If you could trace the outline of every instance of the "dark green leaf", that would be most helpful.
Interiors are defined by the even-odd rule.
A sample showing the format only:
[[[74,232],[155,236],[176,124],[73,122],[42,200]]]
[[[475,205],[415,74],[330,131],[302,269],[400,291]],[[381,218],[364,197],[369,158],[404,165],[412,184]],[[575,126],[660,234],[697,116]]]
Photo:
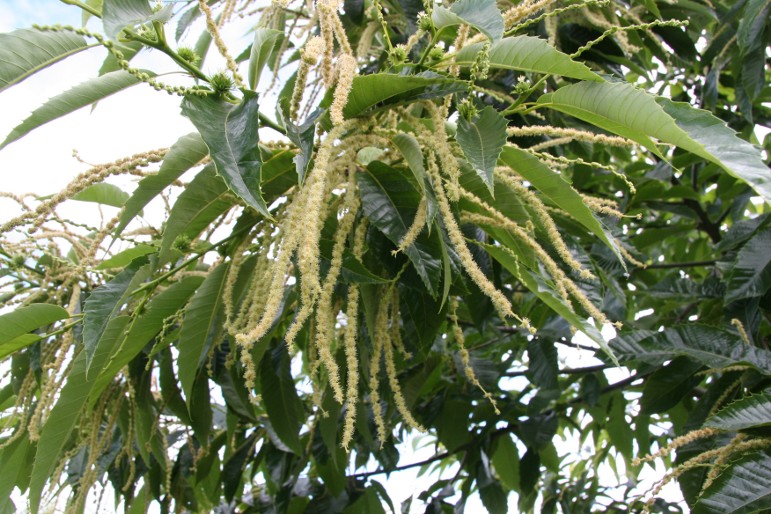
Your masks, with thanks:
[[[258,146],[259,139],[258,128],[259,107],[257,94],[249,91],[244,91],[241,103],[235,105],[215,96],[187,96],[182,105],[182,113],[190,119],[199,131],[210,152],[218,173],[232,191],[248,205],[267,217],[271,217],[261,193],[261,169],[262,163]]]
[[[666,411],[676,406],[683,398],[691,395],[693,390],[701,381],[702,377],[694,375],[704,366],[699,362],[683,357],[678,357],[659,369],[646,379],[640,406],[647,413],[652,414]]]
[[[368,109],[380,106],[385,103],[394,103],[398,101],[432,96],[432,86],[439,87],[433,96],[441,96],[458,91],[464,91],[468,87],[463,83],[458,81],[437,76],[395,75],[397,74],[378,73],[380,74],[361,75],[354,78],[348,101],[344,109],[344,118],[352,118],[358,116]]]
[[[298,455],[302,455],[302,447],[299,436],[300,429],[302,422],[303,411],[290,370],[290,364],[286,346],[282,340],[275,342],[271,350],[263,358],[260,365],[261,389],[263,393],[262,398],[271,423],[281,441],[293,452]]]
[[[519,453],[517,447],[508,434],[503,434],[498,438],[496,449],[492,456],[492,463],[502,483],[508,490],[519,491]]]
[[[123,70],[118,70],[86,81],[52,98],[36,110],[20,124],[13,129],[0,146],[2,148],[26,135],[33,130],[49,122],[139,83],[139,79]],[[156,75],[151,72],[145,72],[152,76]]]
[[[66,31],[42,31],[30,29],[21,29],[8,33],[0,34],[0,91],[20,82],[35,73],[57,62],[81,51],[89,47],[83,37]]]
[[[743,246],[738,253],[735,264],[727,274],[726,302],[729,302],[764,295],[771,286],[771,236],[771,229],[767,229],[758,233]]]
[[[433,9],[432,20],[436,29],[440,30],[450,26],[466,24],[485,34],[491,41],[498,41],[503,36],[504,26],[503,17],[494,0],[458,0],[448,9],[439,5]]]
[[[174,143],[166,154],[157,174],[145,177],[139,183],[136,189],[125,204],[120,221],[116,229],[117,234],[121,233],[128,223],[155,197],[162,191],[180,177],[183,173],[197,164],[208,154],[208,149],[198,133],[192,133],[182,137]]]
[[[293,162],[295,163],[298,181],[302,185],[313,155],[314,142],[316,131],[316,122],[318,118],[324,111],[317,109],[299,126],[292,123],[288,116],[283,120],[287,131],[287,137],[299,148],[299,153],[294,157]]]
[[[464,154],[476,172],[485,182],[492,195],[493,191],[493,173],[502,149],[507,140],[506,131],[507,121],[492,107],[486,106],[477,117],[470,122],[461,116],[458,125],[456,138]]]
[[[764,512],[771,508],[771,454],[767,451],[759,451],[743,455],[737,462],[731,463],[727,469],[723,471],[713,484],[702,493],[701,497],[692,510],[692,514],[746,514]]]
[[[172,13],[173,4],[168,4],[156,12],[152,8],[147,0],[104,0],[102,8],[102,18],[105,34],[111,39],[116,39],[120,32],[125,28],[154,21],[165,22],[171,17]]]
[[[251,49],[251,54],[249,62],[248,77],[250,87],[254,90],[257,88],[262,70],[275,47],[280,44],[283,39],[283,32],[277,30],[266,28],[256,28],[254,40]]]
[[[716,413],[708,418],[703,426],[729,431],[735,431],[744,430],[755,427],[761,427],[771,425],[771,394],[762,393],[748,396],[736,401],[721,409]]]
[[[191,403],[193,384],[202,363],[208,352],[212,340],[221,329],[221,324],[223,320],[222,301],[228,265],[220,264],[208,273],[205,280],[197,290],[185,310],[185,314],[181,326],[179,342],[177,347],[179,351],[177,362],[179,380],[189,408]]]
[[[540,388],[546,390],[556,390],[558,387],[558,358],[557,351],[553,343],[536,338],[533,338],[528,341],[527,347],[528,361],[528,374],[534,384]]]
[[[516,36],[505,38],[492,45],[489,50],[490,67],[494,68],[560,75],[581,80],[602,81],[601,77],[593,72],[585,64],[573,60],[567,55],[561,52],[544,40],[540,38],[529,36]],[[463,47],[456,56],[455,62],[463,66],[472,66],[483,47],[483,42]]]
[[[89,296],[84,304],[83,335],[84,352],[86,361],[86,371],[90,369],[97,345],[110,320],[116,316],[122,306],[122,301],[129,291],[129,287],[139,268],[146,263],[147,259],[142,257],[135,260],[110,281],[93,291]]]

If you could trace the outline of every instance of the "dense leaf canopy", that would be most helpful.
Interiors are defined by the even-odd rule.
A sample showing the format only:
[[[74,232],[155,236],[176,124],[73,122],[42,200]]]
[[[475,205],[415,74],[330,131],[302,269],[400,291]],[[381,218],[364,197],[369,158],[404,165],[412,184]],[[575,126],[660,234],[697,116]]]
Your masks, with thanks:
[[[17,214],[0,221],[0,371],[0,512],[15,512],[21,497],[33,513],[53,507],[81,513],[91,495],[107,494],[131,513],[160,508],[161,512],[461,512],[473,496],[490,512],[676,512],[686,506],[662,495],[662,487],[676,479],[689,509],[697,513],[758,512],[771,508],[771,185],[769,128],[771,4],[768,0],[317,0],[238,1],[62,0],[83,14],[83,27],[37,26],[0,35],[0,92],[81,51],[106,52],[103,68],[77,86],[46,101],[6,137],[0,149],[53,120],[132,87],[151,87],[180,97],[181,112],[197,129],[171,145],[91,168],[54,196],[14,197]],[[419,466],[434,484],[399,506],[384,486],[385,479]],[[70,201],[98,203],[108,215],[104,220],[65,218],[56,209]],[[134,67],[147,51],[169,56],[177,73]],[[418,463],[400,453],[406,440],[433,447],[432,456]],[[249,42],[242,48],[226,46],[222,36],[249,22]],[[639,475],[658,473],[648,491],[636,486]],[[154,205],[164,210],[158,218],[139,216]]]

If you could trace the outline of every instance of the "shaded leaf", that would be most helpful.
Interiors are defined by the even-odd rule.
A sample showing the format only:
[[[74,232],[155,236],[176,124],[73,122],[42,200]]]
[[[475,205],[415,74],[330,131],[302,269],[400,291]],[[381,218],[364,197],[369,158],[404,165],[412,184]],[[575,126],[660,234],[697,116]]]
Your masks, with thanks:
[[[492,456],[492,461],[494,468],[503,484],[508,490],[519,491],[519,453],[517,447],[508,434],[503,434],[498,438],[496,448]]]
[[[747,514],[766,511],[771,508],[771,454],[767,451],[760,451],[743,455],[738,461],[733,463],[719,475],[717,479],[702,493],[701,497],[691,510],[692,514]]]
[[[35,111],[20,124],[13,129],[0,146],[0,149],[21,138],[33,130],[51,121],[105,98],[134,85],[141,83],[139,79],[124,70],[118,70],[86,81],[50,99]],[[145,72],[152,76],[156,75],[151,72]]]
[[[169,3],[156,12],[152,8],[147,0],[103,0],[102,13],[102,19],[105,33],[108,38],[115,39],[125,27],[133,27],[136,25],[154,21],[165,22],[171,17],[173,4]]]
[[[287,137],[299,148],[299,153],[293,158],[296,168],[298,183],[302,184],[309,167],[313,154],[314,142],[316,131],[316,122],[318,117],[325,111],[318,109],[309,115],[307,119],[299,126],[292,123],[288,116],[284,116],[284,122],[287,133]]]
[[[727,274],[727,283],[725,300],[729,302],[764,295],[771,286],[771,236],[771,229],[767,229],[758,233],[739,250],[735,263]]]
[[[558,355],[554,344],[537,338],[533,338],[528,341],[527,347],[528,361],[528,375],[536,386],[542,389],[549,390],[556,390],[558,387]]]
[[[464,154],[478,175],[482,178],[492,194],[493,190],[493,173],[502,149],[506,143],[507,138],[506,131],[507,121],[493,107],[487,106],[471,122],[462,117],[459,119],[456,138]]]
[[[264,392],[262,398],[271,423],[275,429],[280,440],[293,452],[298,455],[302,455],[302,447],[299,436],[303,413],[302,408],[290,370],[290,364],[286,346],[282,341],[277,341],[271,350],[263,358],[260,365],[261,390]]]
[[[222,315],[222,302],[226,273],[228,265],[220,264],[209,272],[201,285],[196,291],[185,310],[185,314],[181,326],[179,342],[177,346],[179,353],[177,360],[178,374],[181,386],[189,407],[191,406],[193,384],[198,373],[201,363],[206,356],[214,335],[221,329]]]
[[[573,60],[566,54],[556,49],[545,40],[536,37],[524,35],[504,38],[490,46],[489,53],[490,68],[496,68],[550,74],[554,74],[581,80],[602,81],[601,77],[593,72],[585,64]],[[462,66],[472,66],[476,60],[476,56],[483,48],[483,42],[463,47],[456,55],[455,62]]]
[[[115,232],[119,234],[134,217],[139,214],[146,205],[162,191],[176,180],[185,172],[200,162],[208,153],[208,149],[198,133],[191,133],[180,138],[174,143],[166,154],[157,174],[145,177],[140,181],[136,189],[126,202],[118,225]]]
[[[458,0],[448,9],[442,6],[437,6],[433,9],[432,18],[435,28],[439,30],[450,26],[466,24],[485,34],[491,41],[499,41],[503,35],[504,27],[503,17],[494,0]]]
[[[283,32],[276,30],[262,27],[255,30],[255,35],[251,50],[248,72],[248,77],[249,85],[253,90],[257,88],[262,70],[275,47],[280,44],[283,39]]]
[[[744,430],[755,427],[761,427],[771,425],[771,394],[765,393],[761,393],[748,396],[736,401],[721,409],[716,413],[708,418],[703,426],[729,431],[735,431]]]
[[[695,375],[702,367],[702,363],[683,357],[678,357],[656,371],[646,379],[640,404],[641,408],[648,414],[663,412],[674,407],[685,397],[691,394],[694,388],[702,381],[702,377]]]
[[[249,91],[244,91],[241,103],[234,105],[221,98],[212,96],[187,96],[182,104],[182,113],[190,119],[199,131],[210,152],[218,173],[230,189],[249,206],[255,209],[266,217],[271,217],[261,194],[261,169],[262,163],[258,146],[259,139],[258,128],[259,107],[257,94]]]
[[[390,104],[407,99],[428,98],[466,90],[468,86],[459,81],[438,76],[402,75],[381,73],[377,74],[355,76],[347,103],[343,111],[345,118],[352,118],[358,116],[368,109],[380,106],[386,102]],[[432,89],[431,86],[436,86],[440,89]]]
[[[57,32],[51,31],[41,31],[33,29],[20,29],[12,32],[0,34],[0,91],[17,84],[33,74],[57,62],[81,51],[89,47],[83,37],[66,31]]]

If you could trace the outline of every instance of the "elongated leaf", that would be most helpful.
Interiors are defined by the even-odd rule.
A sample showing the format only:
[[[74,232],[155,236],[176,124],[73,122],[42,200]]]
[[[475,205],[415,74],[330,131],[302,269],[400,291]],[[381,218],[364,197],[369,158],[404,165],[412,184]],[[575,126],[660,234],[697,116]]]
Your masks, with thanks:
[[[623,262],[616,244],[606,227],[595,217],[593,213],[585,204],[579,193],[565,180],[563,176],[555,172],[534,156],[518,148],[511,146],[506,146],[502,151],[501,160],[541,192],[558,207],[571,214],[571,216],[603,241],[618,257],[620,262]]]
[[[494,0],[460,0],[453,3],[449,9],[437,5],[432,12],[432,20],[437,30],[456,25],[466,24],[485,34],[491,41],[499,41],[503,35],[504,27],[503,17]]]
[[[158,173],[144,178],[140,181],[136,189],[126,202],[118,225],[115,232],[119,234],[134,217],[139,214],[146,205],[162,191],[176,180],[185,172],[200,162],[208,153],[208,149],[198,133],[192,133],[182,137],[173,144],[165,156]]]
[[[94,290],[89,296],[84,305],[83,334],[84,351],[86,362],[86,369],[89,370],[95,353],[96,346],[108,324],[110,320],[116,316],[121,307],[121,301],[127,293],[132,280],[140,267],[147,262],[147,258],[138,258],[110,281]]]
[[[248,72],[249,85],[253,90],[257,88],[262,70],[275,47],[280,44],[283,38],[283,32],[277,30],[265,28],[256,28],[255,35],[251,50]]]
[[[24,334],[6,342],[0,343],[0,359],[3,359],[19,350],[24,348],[40,340],[42,337],[36,334]]]
[[[188,276],[171,285],[149,301],[143,311],[135,314],[126,335],[100,370],[94,388],[94,401],[99,394],[114,378],[117,373],[126,365],[162,330],[165,321],[183,307],[190,297],[203,282],[203,278],[199,276]]]
[[[156,12],[152,8],[147,0],[104,0],[102,8],[102,18],[105,34],[112,39],[116,39],[120,32],[127,27],[132,27],[136,25],[154,21],[165,22],[169,20],[172,14],[173,3],[167,4]]]
[[[702,381],[702,377],[695,374],[703,367],[702,362],[694,361],[685,357],[678,357],[657,370],[646,379],[640,404],[644,412],[648,414],[663,412],[674,407],[685,397],[691,394],[694,388]]]
[[[767,451],[759,451],[742,456],[739,461],[731,464],[703,493],[701,497],[692,510],[692,514],[745,514],[767,512],[771,507],[771,454]]]
[[[221,328],[222,314],[222,302],[227,266],[221,264],[209,272],[205,280],[197,290],[186,309],[180,332],[180,338],[178,344],[179,355],[177,361],[179,380],[189,408],[191,402],[193,385],[203,359],[206,355],[212,339]]]
[[[100,270],[105,270],[124,267],[131,263],[136,258],[153,253],[157,251],[157,247],[140,243],[119,253],[108,259],[100,263],[95,269]]]
[[[410,227],[420,199],[420,195],[410,182],[397,170],[375,160],[368,168],[368,172],[357,174],[357,179],[361,195],[363,213],[370,221],[397,246]],[[437,295],[441,269],[441,255],[440,250],[435,254],[422,233],[415,242],[404,250],[427,289],[433,296]]]
[[[762,427],[771,425],[771,394],[764,393],[751,395],[736,401],[723,408],[713,415],[705,422],[704,426],[729,431],[736,431],[743,430],[755,427]]]
[[[742,364],[751,366],[764,375],[771,375],[771,352],[745,343],[735,334],[712,327],[693,323],[694,324],[671,327],[663,331],[648,335],[644,333],[638,339],[634,333],[620,335],[611,342],[611,347],[621,360],[634,360],[654,364],[659,364],[676,356],[686,356],[699,361],[712,368],[719,369],[729,366]]]
[[[423,161],[424,157],[420,145],[415,137],[410,134],[404,133],[399,133],[391,139],[405,159],[417,182],[421,190],[425,190],[425,181],[427,177]]]
[[[69,317],[67,311],[61,307],[54,305],[38,303],[20,307],[13,311],[5,314],[0,315],[0,350],[7,343],[23,335],[55,322]]]
[[[760,153],[753,146],[737,137],[725,123],[706,111],[696,109],[685,103],[673,102],[667,99],[653,96],[626,83],[605,83],[581,82],[542,96],[538,101],[540,105],[564,112],[600,127],[635,141],[661,156],[651,137],[679,147],[718,165],[731,175],[746,182],[766,201],[771,201],[771,173],[760,157]]]
[[[271,217],[261,194],[261,169],[262,163],[258,146],[259,139],[258,130],[259,107],[257,94],[246,90],[241,104],[234,105],[218,97],[189,96],[182,102],[182,113],[190,119],[199,131],[210,152],[218,173],[232,191],[248,205],[267,217]]]
[[[528,375],[531,379],[533,384],[544,390],[554,390],[558,389],[558,376],[559,372],[557,351],[553,343],[536,339],[532,339],[527,343],[528,367]]]
[[[171,256],[172,246],[178,236],[182,235],[191,239],[195,237],[218,216],[224,212],[232,206],[231,202],[227,200],[228,189],[225,183],[216,173],[213,165],[207,165],[193,180],[181,194],[172,208],[164,230],[159,257],[159,264],[166,263]]]
[[[497,441],[497,446],[492,456],[492,462],[495,470],[501,482],[507,489],[515,491],[519,490],[519,453],[516,446],[508,434],[502,434]]]
[[[733,301],[756,296],[762,296],[771,286],[771,234],[771,230],[767,229],[758,233],[743,246],[737,256],[736,262],[727,274],[726,301]]]
[[[287,137],[299,148],[299,153],[293,158],[296,168],[298,183],[302,184],[312,159],[317,118],[325,111],[317,109],[299,126],[292,123],[288,116],[283,117],[287,133]]]
[[[123,206],[129,197],[129,195],[117,186],[107,183],[98,183],[90,186],[72,197],[73,200],[97,203],[119,208]]]
[[[516,36],[504,38],[492,45],[489,50],[489,59],[491,68],[505,69],[559,75],[576,79],[602,82],[604,80],[584,64],[573,60],[566,54],[556,49],[543,39],[531,36]],[[456,55],[455,62],[463,66],[470,66],[474,64],[476,57],[483,47],[483,42],[463,47]]]
[[[30,443],[29,438],[27,434],[23,434],[17,440],[9,442],[0,453],[0,469],[4,469],[4,475],[3,480],[0,480],[0,512],[19,512],[15,508],[13,510],[10,496],[14,488],[18,484],[20,490],[27,488],[21,485],[27,481],[23,475],[28,475],[34,456],[33,447]]]
[[[354,78],[348,101],[343,111],[345,118],[354,118],[368,109],[409,99],[426,98],[433,96],[443,96],[447,94],[466,90],[468,86],[462,82],[437,76],[398,75],[394,74],[380,73],[381,74],[362,75]]]
[[[60,393],[58,401],[51,411],[41,432],[31,476],[29,498],[32,513],[37,513],[45,484],[52,475],[61,457],[65,445],[82,412],[83,407],[94,385],[96,374],[87,375],[86,351],[81,351],[76,357],[66,382]],[[101,337],[98,347],[91,360],[91,366],[101,369],[115,345],[119,340],[129,320],[128,316],[120,316],[110,320]]]
[[[278,437],[290,450],[298,455],[302,455],[302,447],[299,435],[302,417],[302,408],[290,370],[290,364],[286,346],[282,341],[277,341],[271,350],[264,356],[260,365],[261,370],[260,374],[261,386],[263,393],[263,401],[271,423],[275,430]]]
[[[32,29],[20,29],[9,33],[0,34],[0,91],[17,84],[33,74],[59,61],[88,48],[84,37],[68,32],[41,31]]]
[[[493,171],[507,139],[506,132],[507,121],[493,108],[487,105],[474,120],[470,122],[461,116],[458,125],[456,138],[464,154],[478,175],[482,178],[493,195]]]
[[[139,79],[123,70],[119,70],[91,79],[76,86],[71,89],[52,98],[36,110],[20,124],[13,129],[0,146],[0,149],[21,138],[33,130],[49,122],[139,83]],[[151,72],[147,72],[151,76],[156,75]]]

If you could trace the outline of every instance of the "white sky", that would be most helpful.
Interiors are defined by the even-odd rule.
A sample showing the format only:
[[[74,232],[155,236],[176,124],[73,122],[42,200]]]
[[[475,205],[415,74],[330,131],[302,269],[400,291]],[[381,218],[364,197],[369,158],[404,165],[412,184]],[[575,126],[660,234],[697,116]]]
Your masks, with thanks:
[[[56,193],[87,167],[72,157],[73,148],[78,150],[79,156],[91,164],[102,164],[138,152],[171,145],[181,136],[195,130],[191,123],[179,113],[180,98],[155,91],[147,84],[140,84],[102,101],[93,109],[85,108],[43,126],[0,151],[0,190],[20,194],[33,191],[39,194]],[[16,126],[47,99],[95,76],[106,54],[103,48],[88,50],[55,65],[0,93],[0,142]],[[77,26],[81,24],[79,9],[51,0],[32,0],[28,1],[0,0],[0,33],[27,27],[33,23],[44,24],[62,23]],[[419,493],[437,480],[435,475],[418,478],[416,469],[394,474],[389,480],[382,474],[375,478],[386,485],[398,511],[400,502],[413,493]],[[401,464],[419,461],[434,455],[433,445],[412,449],[413,440],[408,440],[402,447]],[[166,57],[161,54],[142,56],[142,66],[158,71],[173,69]],[[0,223],[19,213],[13,202],[0,198]],[[596,363],[592,358],[573,354],[563,354],[572,367],[587,366]],[[467,513],[485,512],[478,497],[474,495],[467,505]],[[204,69],[211,71],[222,67],[213,50]],[[672,484],[666,492],[671,499],[681,498],[678,488]],[[413,512],[423,512],[425,506],[416,498],[413,502]],[[92,207],[73,201],[70,209],[86,209]],[[515,495],[509,495],[510,512],[516,511]],[[443,477],[452,477],[457,469],[455,465],[443,473]],[[98,20],[91,20],[89,26],[98,31]],[[570,441],[565,441],[561,451],[569,451]],[[661,467],[657,472],[648,475],[660,476]]]

